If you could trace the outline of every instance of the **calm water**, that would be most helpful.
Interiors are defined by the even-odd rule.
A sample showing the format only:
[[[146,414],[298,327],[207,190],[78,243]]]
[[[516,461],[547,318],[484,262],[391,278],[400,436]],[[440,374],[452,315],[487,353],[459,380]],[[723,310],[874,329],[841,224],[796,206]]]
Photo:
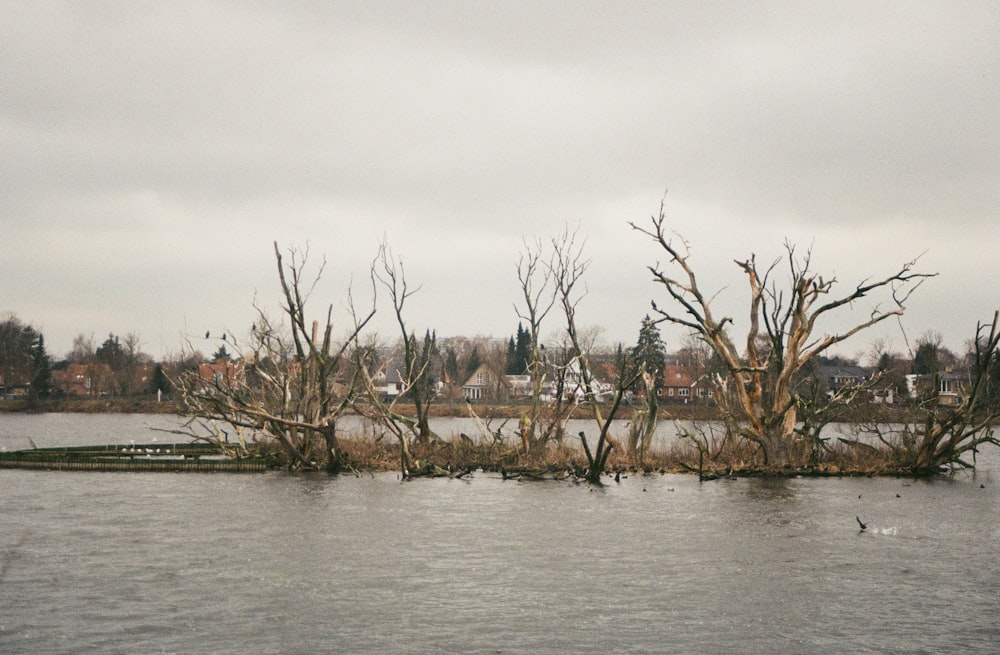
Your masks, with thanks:
[[[995,653],[1000,647],[1000,464],[992,452],[977,474],[931,482],[883,479],[717,481],[701,484],[690,476],[633,476],[601,489],[569,483],[518,483],[479,473],[469,481],[425,480],[401,483],[394,474],[334,478],[276,473],[256,475],[0,472],[0,652],[7,653],[693,653]],[[164,417],[64,417],[0,417],[0,447],[20,447],[19,439],[105,442],[114,431],[123,443],[149,440],[142,426]],[[869,523],[867,532],[858,532],[855,514]]]

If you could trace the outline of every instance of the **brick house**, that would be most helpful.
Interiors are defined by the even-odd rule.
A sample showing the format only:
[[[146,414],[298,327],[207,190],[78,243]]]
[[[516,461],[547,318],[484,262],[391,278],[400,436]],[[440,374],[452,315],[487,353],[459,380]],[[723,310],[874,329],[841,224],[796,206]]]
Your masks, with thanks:
[[[707,402],[713,397],[713,390],[704,377],[695,377],[691,370],[685,367],[676,365],[666,365],[663,371],[663,384],[659,394],[660,398],[668,403],[688,404],[697,401],[702,403]]]

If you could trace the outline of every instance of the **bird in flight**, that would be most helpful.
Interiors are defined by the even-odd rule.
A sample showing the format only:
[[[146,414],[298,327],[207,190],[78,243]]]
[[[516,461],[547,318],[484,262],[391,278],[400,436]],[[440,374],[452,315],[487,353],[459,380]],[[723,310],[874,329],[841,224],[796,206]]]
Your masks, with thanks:
[[[862,522],[860,518],[856,516],[856,520],[858,523],[862,532],[866,530],[867,526],[866,524]]]

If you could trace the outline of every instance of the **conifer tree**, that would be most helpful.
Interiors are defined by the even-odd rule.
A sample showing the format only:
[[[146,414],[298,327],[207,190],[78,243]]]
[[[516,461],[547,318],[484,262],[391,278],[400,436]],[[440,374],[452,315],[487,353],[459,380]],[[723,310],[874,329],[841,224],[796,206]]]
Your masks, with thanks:
[[[515,347],[515,370],[514,374],[523,375],[528,372],[532,362],[532,349],[531,336],[530,332],[519,323],[518,328]]]
[[[159,392],[166,394],[170,393],[171,389],[171,385],[169,379],[165,373],[161,364],[156,364],[150,380],[150,393],[155,394]]]
[[[482,360],[477,347],[474,347],[467,362],[465,376],[467,378],[473,374],[482,364]]]
[[[666,349],[656,322],[647,314],[642,320],[639,334],[636,346],[631,351],[631,356],[636,364],[644,365],[645,369],[653,378],[657,392],[662,388],[663,373],[666,363]]]
[[[37,338],[33,344],[31,350],[32,366],[33,373],[31,381],[30,392],[32,399],[47,398],[51,393],[51,378],[50,361],[45,349],[44,340],[44,336],[39,332]]]

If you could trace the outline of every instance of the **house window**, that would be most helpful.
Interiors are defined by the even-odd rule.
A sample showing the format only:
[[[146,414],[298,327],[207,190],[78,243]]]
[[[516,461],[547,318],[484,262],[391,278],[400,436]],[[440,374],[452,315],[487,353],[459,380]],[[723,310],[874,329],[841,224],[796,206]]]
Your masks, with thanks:
[[[674,397],[674,390],[673,388],[669,388],[668,391],[668,396],[672,397],[673,395]]]
[[[939,379],[939,393],[952,393],[954,390],[953,380],[947,379]]]
[[[476,375],[477,384],[480,385],[484,384],[484,376],[482,372],[478,372]]]
[[[690,395],[690,390],[687,388],[683,388],[679,389],[679,396],[682,397],[686,397]]]

